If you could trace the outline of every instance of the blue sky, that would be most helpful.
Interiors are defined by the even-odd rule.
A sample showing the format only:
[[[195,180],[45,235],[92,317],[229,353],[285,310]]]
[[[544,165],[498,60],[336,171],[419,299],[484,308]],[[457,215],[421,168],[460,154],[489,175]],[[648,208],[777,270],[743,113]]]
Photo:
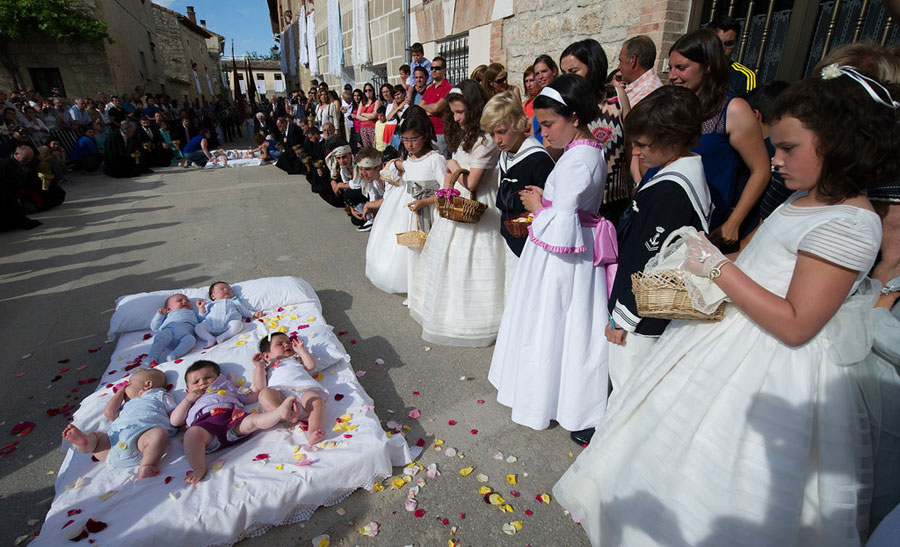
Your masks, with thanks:
[[[198,21],[202,19],[206,20],[208,29],[226,37],[226,56],[230,57],[233,38],[235,55],[239,57],[244,53],[255,50],[261,54],[267,53],[274,44],[268,13],[267,2],[257,0],[152,0],[157,4],[186,15],[186,6],[190,5],[194,6]]]

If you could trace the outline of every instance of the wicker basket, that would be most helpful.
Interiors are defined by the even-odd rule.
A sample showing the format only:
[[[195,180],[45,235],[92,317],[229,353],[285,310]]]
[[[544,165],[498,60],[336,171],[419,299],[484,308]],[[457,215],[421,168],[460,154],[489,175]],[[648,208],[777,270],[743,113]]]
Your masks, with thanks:
[[[639,271],[631,275],[633,293],[636,301],[638,313],[641,317],[678,320],[706,321],[711,322],[723,320],[726,302],[722,302],[712,314],[705,314],[694,309],[680,271],[676,270],[669,270],[649,274]]]
[[[418,215],[413,211],[412,216],[415,222],[415,228],[409,231],[396,234],[397,242],[399,245],[412,248],[423,248],[427,239],[427,234],[419,229],[418,224]]]
[[[517,219],[530,217],[530,213],[524,213],[511,219],[504,220],[504,225],[512,237],[519,238],[523,238],[528,236],[528,229],[532,222],[530,221],[517,221]]]
[[[477,223],[486,209],[487,204],[471,199],[464,198],[460,196],[453,196],[448,198],[442,197],[437,197],[437,207],[439,215],[443,218],[459,222],[468,223]],[[465,169],[457,169],[452,175],[450,184],[451,189],[460,176],[470,172]],[[471,196],[474,197],[474,191]]]

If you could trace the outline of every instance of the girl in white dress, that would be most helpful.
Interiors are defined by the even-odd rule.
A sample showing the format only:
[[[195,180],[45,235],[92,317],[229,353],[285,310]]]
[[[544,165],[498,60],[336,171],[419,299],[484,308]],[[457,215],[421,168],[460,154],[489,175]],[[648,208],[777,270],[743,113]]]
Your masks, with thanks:
[[[417,270],[421,248],[408,248],[397,244],[396,234],[413,230],[416,226],[425,233],[429,231],[435,215],[433,194],[443,177],[446,161],[443,156],[432,149],[431,143],[435,139],[433,126],[424,111],[419,107],[410,107],[398,131],[402,137],[401,152],[405,154],[405,160],[395,160],[387,166],[386,171],[395,170],[401,177],[399,186],[388,185],[384,200],[375,218],[366,252],[366,274],[371,283],[383,291],[396,294],[407,293]]]
[[[772,164],[795,194],[769,217],[734,263],[723,256],[703,237],[689,239],[683,269],[714,280],[733,302],[720,323],[672,322],[637,371],[612,395],[607,415],[589,446],[553,488],[557,499],[582,525],[594,545],[773,545],[855,546],[864,543],[871,483],[871,449],[865,411],[854,372],[872,344],[871,309],[875,299],[865,277],[877,256],[882,224],[865,195],[865,187],[900,177],[898,104],[884,87],[849,68],[832,65],[823,71],[823,79],[806,79],[787,90],[772,104],[770,134],[777,151]]]
[[[471,347],[487,346],[494,342],[499,328],[505,295],[506,250],[499,229],[499,212],[495,206],[498,184],[497,160],[500,152],[488,133],[481,130],[480,121],[486,100],[480,86],[472,80],[465,80],[447,94],[448,108],[444,125],[448,148],[454,150],[452,159],[448,162],[444,188],[451,188],[451,174],[460,168],[469,170],[452,185],[461,195],[487,204],[487,208],[477,223],[464,223],[442,218],[436,220],[423,250],[423,283],[416,285],[418,290],[409,292],[410,315],[423,327],[422,336],[426,341],[444,345]]]
[[[529,237],[519,261],[507,301],[489,373],[489,380],[498,390],[497,401],[512,408],[512,421],[536,429],[545,429],[553,419],[570,432],[598,425],[605,411],[608,387],[607,342],[603,334],[608,317],[605,267],[595,267],[595,228],[599,220],[595,214],[602,201],[607,172],[602,146],[587,129],[587,122],[597,118],[597,103],[593,101],[586,81],[578,75],[564,75],[554,80],[534,101],[534,110],[547,146],[565,151],[548,178],[542,196],[539,188],[529,187],[520,195],[525,207],[535,213]]]

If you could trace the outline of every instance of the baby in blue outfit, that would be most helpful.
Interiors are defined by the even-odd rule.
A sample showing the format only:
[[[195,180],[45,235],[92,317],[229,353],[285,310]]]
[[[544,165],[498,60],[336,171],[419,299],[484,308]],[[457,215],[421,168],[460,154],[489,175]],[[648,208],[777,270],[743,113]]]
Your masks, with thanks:
[[[147,478],[159,474],[158,464],[165,452],[169,438],[178,430],[171,425],[169,415],[176,407],[175,399],[165,390],[166,378],[162,371],[155,369],[137,369],[130,377],[127,384],[112,395],[104,410],[104,415],[113,422],[108,432],[84,432],[70,423],[62,433],[63,438],[71,442],[79,452],[92,454],[112,467],[123,468],[139,466],[138,478]]]
[[[223,281],[216,281],[209,288],[209,302],[199,300],[198,305],[202,321],[194,329],[195,333],[210,346],[224,341],[240,333],[243,328],[244,318],[258,318],[262,316],[262,311],[255,312],[247,307],[234,293],[229,284]]]
[[[200,319],[186,295],[182,294],[171,295],[166,301],[165,308],[158,309],[150,324],[154,337],[148,356],[151,362],[158,362],[162,354],[167,350],[174,347],[166,356],[165,361],[172,361],[189,352],[195,344],[194,330]]]

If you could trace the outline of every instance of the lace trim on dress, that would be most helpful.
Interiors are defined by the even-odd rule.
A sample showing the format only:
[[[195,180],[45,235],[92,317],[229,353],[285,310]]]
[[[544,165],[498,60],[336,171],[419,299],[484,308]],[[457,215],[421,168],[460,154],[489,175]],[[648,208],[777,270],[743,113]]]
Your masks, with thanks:
[[[576,146],[584,145],[589,146],[596,149],[603,150],[604,147],[603,144],[598,141],[591,139],[577,139],[569,143],[565,148],[565,150],[569,150]]]

